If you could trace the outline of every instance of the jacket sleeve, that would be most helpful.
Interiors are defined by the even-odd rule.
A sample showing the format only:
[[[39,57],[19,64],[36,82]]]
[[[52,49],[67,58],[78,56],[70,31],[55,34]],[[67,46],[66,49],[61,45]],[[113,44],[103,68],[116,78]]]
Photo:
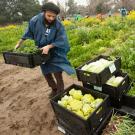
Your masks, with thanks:
[[[34,22],[30,21],[24,35],[22,37],[23,40],[30,39],[32,39],[33,41],[34,37],[33,27],[34,23],[33,25]]]
[[[58,48],[63,49],[67,52],[68,52],[70,48],[69,49],[69,45],[67,37],[66,32],[63,25],[62,24],[58,30],[57,30],[55,39],[53,43],[51,44]]]

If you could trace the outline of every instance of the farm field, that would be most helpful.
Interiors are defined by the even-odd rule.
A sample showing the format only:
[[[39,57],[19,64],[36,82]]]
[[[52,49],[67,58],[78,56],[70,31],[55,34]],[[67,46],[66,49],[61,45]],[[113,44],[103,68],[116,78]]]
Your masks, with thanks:
[[[19,40],[27,27],[27,23],[26,22],[21,25],[11,25],[4,27],[0,27],[0,135],[62,135],[57,130],[54,114],[51,108],[48,96],[50,90],[45,80],[42,75],[39,67],[32,69],[30,69],[4,64],[2,52],[13,49],[18,40]],[[112,57],[119,56],[122,58],[122,70],[128,73],[131,79],[135,80],[135,11],[131,11],[127,17],[123,18],[117,15],[113,17],[107,18],[102,19],[94,17],[86,18],[76,22],[66,20],[62,23],[65,27],[71,48],[70,52],[68,53],[68,57],[73,67],[75,68],[81,65],[91,59],[101,54],[108,55]],[[64,72],[64,76],[65,88],[73,83],[80,84],[75,77],[69,77]],[[135,96],[135,88],[131,88],[133,89],[127,94]],[[34,44],[33,41],[28,40],[23,44],[30,45]]]

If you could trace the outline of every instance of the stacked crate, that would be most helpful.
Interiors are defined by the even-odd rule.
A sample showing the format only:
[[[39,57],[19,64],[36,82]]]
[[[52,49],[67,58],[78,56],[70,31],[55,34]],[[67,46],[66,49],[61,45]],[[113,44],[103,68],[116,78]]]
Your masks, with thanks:
[[[59,127],[59,131],[60,130],[65,134],[67,133],[71,135],[92,135],[96,132],[97,128],[101,125],[102,121],[104,121],[105,120],[108,114],[111,110],[109,96],[105,94],[92,90],[90,91],[87,89],[81,86],[73,84],[74,85],[72,85],[66,89],[65,90],[65,91],[57,95],[51,99],[51,103],[56,117],[58,122]],[[91,94],[95,99],[100,98],[104,99],[103,100],[103,101],[88,118],[89,119],[84,119],[71,111],[60,105],[58,103],[59,100],[66,95],[68,95],[68,94],[71,89],[81,90],[83,94]]]
[[[121,106],[121,102],[123,94],[125,94],[129,88],[130,83],[129,82],[129,78],[127,73],[123,73],[121,70],[121,59],[120,57],[116,57],[113,63],[112,63],[107,67],[99,73],[92,73],[87,71],[83,71],[82,68],[85,64],[89,64],[96,61],[101,59],[112,60],[109,56],[99,56],[94,59],[82,65],[76,69],[77,75],[79,81],[82,81],[82,83],[85,88],[92,89],[96,90],[109,95],[111,100],[111,104],[113,107],[117,107],[117,108]],[[117,77],[118,76],[120,76],[124,78],[120,84],[116,87],[106,84],[106,83],[113,75]]]

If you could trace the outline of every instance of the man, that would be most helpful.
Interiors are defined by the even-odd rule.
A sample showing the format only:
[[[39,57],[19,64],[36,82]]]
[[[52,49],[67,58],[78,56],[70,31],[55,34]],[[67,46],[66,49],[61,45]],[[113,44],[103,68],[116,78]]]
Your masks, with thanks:
[[[80,13],[79,12],[76,16],[75,20],[79,21],[83,18],[82,17]]]
[[[108,13],[108,16],[111,17],[112,15],[112,11],[111,9]]]
[[[120,10],[120,13],[122,17],[125,17],[127,14],[127,9],[124,7],[123,6]]]
[[[49,2],[42,6],[42,10],[43,12],[35,16],[30,20],[28,28],[26,32],[20,40],[15,47],[15,49],[19,48],[26,39],[31,39],[35,41],[36,46],[41,49],[43,54],[47,54],[50,53],[50,59],[44,64],[43,64],[40,66],[43,74],[48,83],[52,90],[50,96],[54,96],[55,95],[59,92],[64,90],[64,84],[62,74],[63,70],[64,71],[70,75],[75,73],[74,69],[72,69],[70,64],[68,60],[67,59],[67,54],[70,48],[69,45],[65,31],[63,25],[57,20],[57,16],[60,12],[60,11],[59,7],[54,4],[50,2]],[[55,76],[55,81],[54,79]],[[54,78],[53,76],[54,74]]]

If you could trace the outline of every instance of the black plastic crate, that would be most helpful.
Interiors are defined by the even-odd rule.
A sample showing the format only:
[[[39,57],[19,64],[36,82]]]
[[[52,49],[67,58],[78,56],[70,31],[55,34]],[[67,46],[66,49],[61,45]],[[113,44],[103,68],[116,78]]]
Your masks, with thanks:
[[[77,77],[79,81],[88,82],[92,84],[94,84],[98,86],[102,86],[102,84],[105,84],[108,79],[113,75],[120,70],[121,66],[121,59],[120,57],[116,57],[116,59],[113,64],[112,64],[108,67],[104,69],[104,70],[97,74],[98,73],[93,73],[86,71],[81,70],[81,69],[85,64],[89,64],[90,63],[98,60],[102,58],[106,59],[107,60],[113,60],[108,56],[103,56],[101,55],[95,58],[96,59],[91,60],[77,68],[76,69]]]
[[[59,121],[57,124],[58,128],[59,131],[65,135],[75,135],[73,134],[69,131],[69,130],[64,127],[66,127],[64,122],[63,121]]]
[[[130,107],[135,109],[135,96],[130,96],[125,94],[124,96],[123,94],[123,104]]]
[[[49,55],[42,55],[41,52],[39,52],[36,54],[25,54],[21,53],[9,52],[3,52],[3,56],[6,64],[10,64],[24,67],[33,68],[40,65],[44,62],[48,60],[49,59]]]
[[[123,95],[123,103],[126,105],[135,109],[135,96],[129,95],[127,93]],[[135,82],[135,81],[132,81],[130,84],[128,91],[130,91],[131,87],[133,87],[133,86]]]
[[[113,109],[109,111],[105,118],[99,126],[91,135],[102,135],[103,130],[104,130],[110,121],[113,114],[117,114],[118,115],[123,116],[128,114],[129,117],[135,121],[135,116],[131,114],[128,112],[117,109]],[[66,123],[62,124],[64,123],[60,121],[58,124],[61,129],[62,130],[58,130],[61,132],[65,134],[66,135],[76,135],[74,134],[73,134],[65,128],[67,126],[61,126],[65,124]]]
[[[106,115],[106,116],[101,123],[97,129],[94,130],[96,131],[92,131],[94,132],[89,135],[101,135],[102,129],[104,127],[102,127],[104,123],[104,126],[106,121],[106,124],[112,115],[112,110],[109,110],[107,114]],[[58,122],[57,126],[58,124],[58,130],[65,135],[75,135],[77,134],[73,134],[70,130],[69,132],[69,127],[66,123],[59,119]]]
[[[45,63],[50,57],[50,52],[48,55],[44,54],[43,54],[40,52],[36,54],[33,54],[33,64],[34,66],[38,66],[42,64],[43,63]]]
[[[128,90],[130,85],[130,81],[129,77],[127,73],[125,73],[119,72],[114,75],[116,76],[120,76],[124,77],[123,81],[116,87],[111,86],[106,84],[103,85],[103,92],[110,95],[110,98],[113,106],[118,108],[121,107],[122,97]]]
[[[124,94],[122,98],[122,106],[120,110],[123,110],[134,115],[135,117],[135,96],[127,95],[129,94]],[[132,81],[130,86],[129,87],[129,91],[131,87],[132,87],[133,83]]]
[[[113,111],[114,110],[110,110],[105,118],[99,126],[95,131],[93,134],[94,135],[101,135],[104,128],[105,128],[109,121],[112,115]]]
[[[99,86],[92,85],[88,83],[83,82],[83,86],[89,89],[93,89],[109,95],[110,97],[112,106],[117,107],[117,108],[121,107],[121,101],[122,97],[129,89],[130,85],[130,81],[129,77],[127,73],[122,73],[122,71],[120,71],[116,73],[115,76],[118,77],[116,76],[120,76],[124,77],[123,81],[116,87],[108,85],[109,84],[105,84],[99,87]]]
[[[128,114],[129,117],[135,121],[135,116],[131,114],[124,111],[123,111],[117,109],[113,109],[108,115],[106,118],[105,120],[104,118],[104,120],[101,124],[93,135],[101,135],[103,131],[109,123],[113,114],[117,114],[118,115],[123,116]]]
[[[69,87],[63,92],[59,94],[53,98],[51,99],[51,103],[57,119],[58,121],[62,121],[64,124],[62,126],[73,134],[78,135],[89,135],[93,134],[93,131],[99,126],[102,121],[106,116],[110,108],[109,96],[105,94],[100,93],[92,90],[91,91],[87,89],[77,85],[74,84]],[[82,91],[83,94],[90,94],[95,98],[103,98],[104,100],[102,104],[95,110],[87,120],[85,120],[82,118],[78,116],[72,112],[61,106],[57,103],[63,96],[68,95],[68,92],[73,88],[78,89]]]
[[[104,130],[110,121],[113,114],[117,114],[123,116],[128,114],[130,118],[134,120],[135,122],[135,116],[133,115],[128,112],[116,109],[113,109],[109,111],[105,118],[99,126],[93,133],[92,135],[102,135],[103,130]],[[67,129],[62,126],[62,123],[57,124],[59,125],[62,130],[64,130],[64,132],[62,131],[60,131],[66,135],[76,135],[74,134],[73,134],[67,130]]]

